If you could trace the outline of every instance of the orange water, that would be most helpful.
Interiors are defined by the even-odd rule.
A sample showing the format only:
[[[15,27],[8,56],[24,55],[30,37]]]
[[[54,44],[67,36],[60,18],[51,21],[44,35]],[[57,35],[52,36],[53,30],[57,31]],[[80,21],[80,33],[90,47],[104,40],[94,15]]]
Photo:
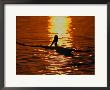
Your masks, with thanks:
[[[16,41],[25,44],[30,46],[28,46],[17,44],[16,45],[16,74],[19,75],[39,75],[43,74],[48,75],[63,75],[61,74],[70,75],[90,75],[95,74],[95,66],[94,51],[95,45],[94,47],[95,28],[94,24],[95,21],[93,16],[54,16],[17,16],[16,19]],[[91,52],[75,52],[74,51],[73,56],[66,56],[57,52],[54,50],[47,49],[39,47],[30,47],[33,45],[42,45],[49,46],[51,43],[53,39],[54,35],[55,35],[57,34],[59,38],[58,45],[59,46],[66,48],[75,48],[76,50],[80,50],[84,51],[91,50]]]

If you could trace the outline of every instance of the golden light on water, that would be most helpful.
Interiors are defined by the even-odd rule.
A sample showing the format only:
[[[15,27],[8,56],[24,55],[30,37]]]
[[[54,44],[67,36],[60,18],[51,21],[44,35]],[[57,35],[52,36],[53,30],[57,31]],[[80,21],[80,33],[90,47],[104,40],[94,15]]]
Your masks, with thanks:
[[[54,35],[58,35],[59,40],[58,41],[58,45],[60,46],[67,47],[71,47],[71,44],[69,42],[71,38],[69,31],[70,29],[71,18],[66,16],[51,16],[49,21],[49,25],[48,29],[49,27],[48,31],[50,32],[49,37],[51,37],[51,42],[53,39]]]

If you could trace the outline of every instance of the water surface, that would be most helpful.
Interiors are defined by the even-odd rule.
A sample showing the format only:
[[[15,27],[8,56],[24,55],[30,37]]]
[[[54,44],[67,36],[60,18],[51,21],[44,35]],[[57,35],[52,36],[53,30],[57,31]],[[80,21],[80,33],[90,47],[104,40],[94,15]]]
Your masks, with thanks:
[[[16,74],[19,75],[94,75],[95,73],[95,48],[94,44],[95,36],[94,22],[95,22],[94,18],[96,18],[93,16],[17,16],[16,19],[16,41],[20,43],[16,43]],[[54,35],[58,35],[59,39],[58,42],[58,46],[69,49],[74,49],[77,51],[73,51],[71,56],[67,56],[63,54],[58,52],[54,49],[49,49],[41,47],[37,47],[38,46],[40,45],[43,46],[49,46],[52,42]],[[35,46],[36,46],[36,47],[32,47]]]

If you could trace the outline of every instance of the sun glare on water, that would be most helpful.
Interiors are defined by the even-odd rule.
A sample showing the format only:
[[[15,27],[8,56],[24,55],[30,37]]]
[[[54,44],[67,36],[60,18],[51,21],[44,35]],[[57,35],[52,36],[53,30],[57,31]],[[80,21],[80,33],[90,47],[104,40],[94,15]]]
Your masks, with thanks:
[[[49,37],[51,37],[51,42],[53,39],[54,35],[58,35],[59,40],[58,41],[58,45],[60,46],[67,47],[71,47],[71,44],[67,42],[69,42],[71,38],[70,34],[69,30],[70,32],[70,28],[71,18],[66,16],[51,16],[49,21],[49,25],[48,29],[49,27],[48,31],[50,32]]]

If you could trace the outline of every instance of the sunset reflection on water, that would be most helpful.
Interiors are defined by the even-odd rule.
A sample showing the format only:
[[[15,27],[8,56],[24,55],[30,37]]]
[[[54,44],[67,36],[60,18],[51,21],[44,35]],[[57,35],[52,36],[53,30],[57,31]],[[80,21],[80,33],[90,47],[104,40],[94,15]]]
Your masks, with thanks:
[[[16,16],[16,74],[19,75],[94,75],[95,73],[95,17],[93,16]],[[55,35],[58,35],[58,47],[54,49],[54,44],[52,47],[53,49],[50,48],[50,44],[51,44],[53,40]],[[71,50],[73,50],[72,54]]]
[[[51,41],[50,39],[51,42],[53,40],[52,36],[53,37],[55,36],[53,35],[58,35],[59,39],[58,44],[60,46],[67,47],[71,47],[71,42],[70,44],[71,40],[70,31],[70,27],[71,23],[70,25],[71,21],[71,18],[68,16],[51,16],[49,22],[49,24],[48,29],[49,27],[48,31],[50,32],[49,37],[51,37]]]

